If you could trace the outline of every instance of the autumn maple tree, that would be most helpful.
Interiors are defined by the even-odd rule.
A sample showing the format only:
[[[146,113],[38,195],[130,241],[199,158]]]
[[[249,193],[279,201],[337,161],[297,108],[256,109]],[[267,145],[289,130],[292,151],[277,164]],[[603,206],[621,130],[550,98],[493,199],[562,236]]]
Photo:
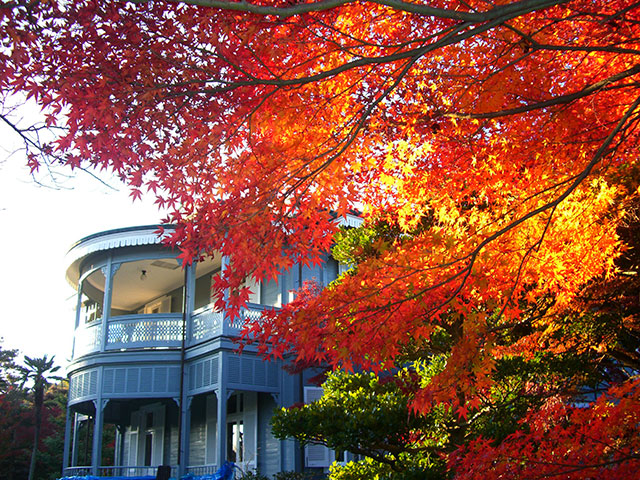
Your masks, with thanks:
[[[512,436],[489,441],[478,431],[449,454],[448,468],[463,477],[484,459],[487,477],[521,478],[523,465],[548,465],[556,470],[537,469],[539,475],[612,476],[638,467],[637,309],[612,307],[619,299],[637,296],[637,263],[622,260],[634,247],[623,236],[638,208],[638,157],[640,4],[631,0],[408,1],[392,0],[243,1],[205,0],[128,2],[15,0],[0,5],[0,87],[5,95],[24,94],[45,108],[46,125],[59,132],[51,143],[34,141],[29,130],[21,130],[33,170],[47,163],[112,170],[133,187],[134,197],[150,191],[171,213],[167,221],[179,225],[172,239],[189,261],[203,254],[226,254],[231,266],[214,286],[237,293],[226,297],[233,312],[248,299],[244,277],[271,278],[298,262],[316,262],[332,245],[338,228],[335,219],[354,209],[360,211],[365,225],[338,243],[353,269],[322,293],[309,284],[289,305],[246,329],[272,355],[293,354],[299,361],[321,363],[342,369],[358,367],[377,372],[436,354],[447,355],[445,368],[411,394],[411,408],[424,415],[443,404],[462,419],[491,407],[501,361],[533,361],[543,355],[581,355],[590,369],[600,367],[599,400],[576,407],[580,376],[550,375],[546,384],[522,383],[520,395],[537,394],[547,399],[520,414]],[[571,430],[602,424],[598,434]],[[579,448],[589,439],[599,448]]]

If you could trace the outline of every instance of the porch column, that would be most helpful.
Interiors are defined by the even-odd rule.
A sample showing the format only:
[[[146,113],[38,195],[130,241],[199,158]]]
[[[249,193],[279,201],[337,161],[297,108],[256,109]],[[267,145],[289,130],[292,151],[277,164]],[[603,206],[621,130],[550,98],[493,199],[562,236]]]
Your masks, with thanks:
[[[100,463],[101,464],[102,444],[104,416],[103,413],[109,400],[103,400],[102,395],[102,368],[98,368],[98,394],[97,399],[93,401],[95,407],[94,426],[92,445],[92,457],[91,466],[93,475],[98,475]]]
[[[123,462],[124,454],[124,445],[125,425],[116,425],[116,429],[114,455],[114,466],[122,466]]]
[[[109,400],[101,400],[99,401],[94,401],[96,408],[96,413],[94,419],[94,427],[92,443],[92,457],[91,466],[93,475],[98,475],[99,471],[99,467],[101,462],[102,450],[103,424],[104,424],[104,410]]]
[[[186,348],[190,344],[192,336],[192,315],[194,307],[196,272],[196,261],[187,267],[178,259],[184,270],[183,303],[182,305],[183,323],[181,349],[180,372],[180,389],[179,396],[174,398],[178,409],[178,449],[177,456],[178,478],[184,476],[189,462],[190,427],[191,421],[191,405],[193,397],[188,395],[190,381],[189,378],[189,370],[186,359]]]
[[[72,359],[75,358],[76,344],[76,339],[78,332],[78,328],[80,324],[80,320],[82,313],[82,292],[84,279],[80,279],[78,283],[75,318],[73,338],[71,356]],[[68,386],[71,387],[71,378]]]
[[[112,263],[112,257],[110,254],[106,266],[101,269],[105,277],[105,286],[103,300],[102,327],[102,334],[100,346],[100,351],[103,352],[106,350],[108,335],[108,323],[110,315],[110,308],[112,296],[113,282],[113,277],[121,265],[117,263]]]
[[[69,458],[71,439],[71,410],[69,405],[67,405],[66,414],[64,443],[63,454],[62,475],[64,476],[65,469],[69,466]],[[75,422],[75,413],[74,415],[74,424]]]
[[[227,420],[227,397],[226,374],[225,376],[226,367],[225,363],[226,357],[225,352],[220,351],[219,356],[218,369],[219,367],[218,377],[219,383],[216,391],[217,401],[217,439],[218,461],[218,468],[227,460],[227,454],[226,450],[227,446],[226,438]]]
[[[192,318],[194,307],[196,272],[196,261],[189,266],[185,268],[185,282],[183,306],[186,323],[185,328],[185,347],[189,347],[192,337],[192,333],[193,323]]]
[[[77,447],[78,443],[78,413],[74,413],[73,428],[72,450],[71,455],[71,466],[77,466],[78,462],[78,451]]]
[[[178,456],[178,478],[180,478],[186,474],[186,468],[189,462],[190,427],[191,425],[191,404],[194,397],[185,395],[181,402],[177,404],[183,408],[179,414],[181,415],[180,434],[180,442]]]

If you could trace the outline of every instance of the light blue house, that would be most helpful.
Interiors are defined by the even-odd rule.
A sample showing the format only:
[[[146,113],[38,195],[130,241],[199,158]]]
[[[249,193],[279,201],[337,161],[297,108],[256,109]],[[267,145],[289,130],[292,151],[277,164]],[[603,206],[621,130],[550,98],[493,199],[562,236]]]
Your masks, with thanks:
[[[107,231],[83,238],[69,250],[67,278],[78,291],[73,354],[68,371],[70,384],[65,441],[64,475],[132,476],[154,474],[159,465],[170,465],[173,477],[190,472],[197,475],[214,472],[225,460],[232,460],[244,470],[257,469],[264,474],[309,468],[326,468],[333,460],[329,451],[320,445],[301,449],[294,441],[279,441],[271,435],[269,421],[275,408],[317,398],[320,390],[307,381],[315,372],[291,375],[284,370],[281,361],[266,362],[249,347],[239,354],[232,338],[237,335],[245,319],[258,317],[264,308],[277,308],[292,298],[290,292],[304,281],[314,279],[324,286],[337,277],[340,265],[328,255],[321,266],[295,268],[281,275],[279,281],[259,284],[252,281],[250,302],[239,319],[232,321],[225,311],[214,311],[210,290],[212,276],[226,267],[225,257],[216,256],[183,269],[176,258],[177,253],[163,246],[157,234],[157,225]],[[102,430],[107,423],[117,426],[113,466],[101,466]],[[93,431],[84,448],[90,444],[90,464],[79,465],[79,446],[78,427],[81,422],[90,423]],[[355,225],[359,220],[354,216],[343,221]]]

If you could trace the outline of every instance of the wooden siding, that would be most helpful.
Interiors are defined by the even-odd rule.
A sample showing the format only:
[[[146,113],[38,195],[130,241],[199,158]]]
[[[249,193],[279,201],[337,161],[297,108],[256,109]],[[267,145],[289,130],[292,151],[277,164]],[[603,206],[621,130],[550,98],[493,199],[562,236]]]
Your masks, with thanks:
[[[198,396],[193,399],[191,407],[191,419],[189,445],[189,457],[186,465],[204,465],[206,462],[206,430],[206,400],[204,396]]]
[[[211,390],[213,386],[217,385],[218,381],[218,355],[214,355],[195,362],[189,365],[189,392],[198,392]]]
[[[281,470],[280,445],[281,442],[274,437],[271,432],[270,420],[277,405],[271,394],[259,393],[258,400],[258,437],[257,442],[259,455],[257,465],[259,472],[269,477]]]
[[[69,386],[69,402],[73,402],[89,397],[94,397],[97,393],[98,373],[98,369],[93,369],[71,375]]]
[[[108,367],[104,368],[103,395],[107,397],[127,396],[133,394],[137,396],[159,396],[172,397],[178,395],[179,390],[180,370],[179,366],[168,366],[123,367]]]

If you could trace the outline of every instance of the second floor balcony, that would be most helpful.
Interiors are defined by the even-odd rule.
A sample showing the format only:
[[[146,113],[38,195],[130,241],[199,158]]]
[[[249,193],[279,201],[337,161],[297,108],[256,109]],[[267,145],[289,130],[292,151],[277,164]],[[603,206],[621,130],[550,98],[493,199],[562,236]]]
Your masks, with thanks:
[[[174,349],[181,348],[184,334],[185,347],[191,347],[220,336],[235,337],[239,335],[246,320],[258,320],[266,306],[254,304],[250,304],[241,310],[239,317],[232,319],[222,312],[213,310],[212,306],[203,307],[184,318],[182,313],[163,313],[123,315],[111,318],[106,322],[106,332],[103,331],[104,323],[99,319],[79,325],[75,332],[74,358],[103,351],[111,351],[145,349]]]
[[[92,235],[79,241],[68,253],[69,263],[67,279],[78,291],[76,310],[73,359],[103,352],[145,350],[174,350],[183,347],[190,348],[219,337],[236,337],[246,321],[258,319],[264,309],[278,308],[289,300],[290,292],[308,279],[326,285],[338,276],[338,263],[328,257],[323,265],[302,266],[281,274],[278,279],[259,283],[250,278],[244,281],[250,292],[247,305],[235,319],[226,312],[215,310],[216,299],[212,291],[213,279],[227,267],[227,259],[218,253],[198,260],[185,268],[178,258],[178,253],[164,246],[155,225],[112,230]]]
[[[258,319],[263,309],[279,307],[287,291],[287,275],[283,275],[280,282],[257,283],[248,278],[246,284],[250,289],[249,305],[235,318],[214,308],[216,299],[212,293],[212,280],[224,268],[225,260],[220,254],[201,259],[184,269],[177,257],[177,253],[163,246],[152,227],[144,227],[105,232],[82,240],[69,251],[72,261],[66,275],[78,292],[76,312],[73,359],[100,352],[179,349],[183,345],[188,348],[222,336],[231,337],[238,336],[246,319]]]

